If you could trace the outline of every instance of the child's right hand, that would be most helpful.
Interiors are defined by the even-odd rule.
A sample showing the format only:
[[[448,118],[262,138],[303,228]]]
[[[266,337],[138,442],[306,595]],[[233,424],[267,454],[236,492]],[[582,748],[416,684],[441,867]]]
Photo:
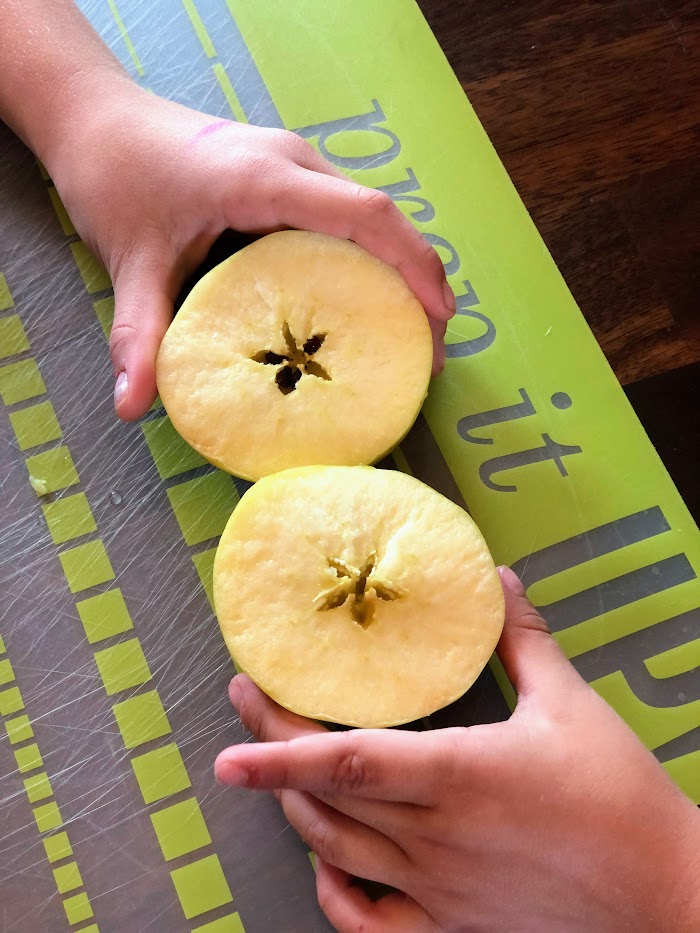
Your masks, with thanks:
[[[243,674],[233,679],[230,694],[243,722],[261,742],[239,744],[220,753],[216,765],[217,779],[226,784],[274,791],[291,823],[317,855],[318,900],[334,927],[343,933],[361,929],[371,933],[453,933],[476,931],[635,933],[696,933],[700,928],[700,814],[616,713],[584,682],[564,656],[512,571],[502,570],[507,620],[497,652],[519,696],[514,714],[506,722],[416,733],[405,729],[330,731],[277,706]],[[352,880],[357,876],[390,885],[400,891],[373,902]]]
[[[307,143],[292,133],[220,120],[151,95],[123,77],[110,74],[110,93],[92,94],[85,107],[79,102],[69,110],[67,122],[52,150],[49,170],[78,232],[104,264],[112,279],[115,293],[115,317],[110,346],[116,382],[115,405],[119,417],[130,421],[144,414],[156,396],[155,363],[158,347],[172,317],[174,300],[187,276],[202,262],[216,237],[229,227],[242,232],[265,233],[288,226],[349,238],[398,269],[423,305],[434,333],[434,371],[440,371],[444,361],[443,340],[446,322],[454,312],[454,301],[439,257],[385,194],[360,186],[342,175]]]

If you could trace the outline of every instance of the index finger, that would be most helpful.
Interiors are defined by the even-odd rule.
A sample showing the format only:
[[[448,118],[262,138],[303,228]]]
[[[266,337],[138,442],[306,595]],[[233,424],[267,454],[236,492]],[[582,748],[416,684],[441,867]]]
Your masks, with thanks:
[[[218,756],[215,766],[216,777],[220,782],[256,789],[296,789],[315,795],[351,795],[372,799],[432,806],[442,797],[456,776],[463,782],[467,765],[461,747],[467,732],[459,729],[449,729],[434,733],[414,733],[406,731],[365,730],[309,735],[283,742],[237,746],[227,749]]]
[[[278,200],[279,219],[283,224],[352,240],[386,263],[395,267],[422,304],[428,316],[439,321],[448,321],[455,312],[455,298],[447,282],[440,256],[384,192],[362,186],[351,180],[295,166],[289,169],[287,177],[282,182],[285,197]]]

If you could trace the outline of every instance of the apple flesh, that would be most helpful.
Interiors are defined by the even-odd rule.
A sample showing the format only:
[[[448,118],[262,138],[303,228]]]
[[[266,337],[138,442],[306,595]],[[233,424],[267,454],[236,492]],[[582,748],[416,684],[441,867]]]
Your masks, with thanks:
[[[352,465],[374,463],[395,446],[410,429],[426,396],[432,361],[431,331],[422,307],[397,271],[350,242],[308,232],[284,231],[268,235],[241,250],[203,277],[191,291],[162,341],[156,365],[159,395],[179,434],[209,461],[250,481],[286,468],[319,463]]]
[[[366,467],[317,466],[292,469],[267,477],[246,492],[229,521],[220,542],[214,564],[214,598],[221,631],[234,661],[277,703],[305,717],[360,727],[386,727],[423,718],[457,699],[472,685],[494,650],[503,626],[504,602],[499,577],[483,537],[470,517],[457,505],[409,475]]]

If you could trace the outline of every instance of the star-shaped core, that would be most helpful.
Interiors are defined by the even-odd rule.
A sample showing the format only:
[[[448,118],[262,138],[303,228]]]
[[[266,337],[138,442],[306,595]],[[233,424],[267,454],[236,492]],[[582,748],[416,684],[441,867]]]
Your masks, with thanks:
[[[294,391],[303,375],[310,375],[328,381],[332,380],[330,374],[317,362],[312,357],[321,348],[326,338],[326,334],[317,334],[310,337],[300,347],[292,334],[288,322],[283,323],[283,335],[287,348],[287,353],[283,355],[270,350],[262,350],[252,358],[255,362],[278,367],[275,379],[276,384],[282,394],[287,395]]]
[[[376,598],[386,601],[393,601],[406,595],[403,589],[379,578],[376,572],[377,556],[373,550],[362,567],[357,567],[341,559],[335,558],[328,559],[328,564],[336,573],[338,581],[334,586],[318,595],[314,601],[317,611],[326,611],[338,608],[350,600],[352,618],[365,630],[372,623]]]

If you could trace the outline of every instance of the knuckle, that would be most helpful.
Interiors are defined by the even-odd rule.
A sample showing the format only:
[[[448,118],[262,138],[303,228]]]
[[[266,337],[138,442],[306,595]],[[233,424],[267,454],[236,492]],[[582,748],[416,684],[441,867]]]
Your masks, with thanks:
[[[290,145],[291,141],[296,138],[295,134],[288,130],[277,128],[269,128],[265,130],[265,135],[268,142],[278,147],[284,147]]]
[[[239,712],[240,720],[244,727],[256,737],[261,742],[267,742],[269,737],[267,724],[260,708],[255,704],[251,704],[244,700],[241,704]]]
[[[439,341],[443,340],[446,334],[447,326],[447,322],[445,321],[436,320],[433,318],[429,318],[429,325],[434,338]]]
[[[109,346],[111,357],[117,355],[124,346],[133,341],[138,337],[138,328],[132,321],[116,319],[110,333]]]
[[[341,751],[332,768],[331,777],[332,785],[341,791],[353,793],[365,787],[369,783],[370,777],[367,761],[353,748]]]
[[[270,129],[267,134],[267,138],[268,142],[273,149],[295,160],[307,158],[310,154],[316,152],[310,144],[295,133],[287,130],[275,129]]]
[[[439,791],[441,787],[452,786],[456,783],[461,785],[464,779],[461,766],[462,761],[460,740],[457,734],[450,734],[452,730],[446,730],[441,739],[442,751],[439,767],[435,769],[434,774],[433,788]]]
[[[284,144],[285,148],[294,159],[298,162],[306,163],[317,158],[317,154],[315,149],[310,143],[294,133],[288,133],[287,137]]]
[[[260,738],[260,733],[264,728],[258,718],[251,711],[246,703],[242,701],[239,711],[239,716],[241,724],[250,732]]]
[[[391,198],[385,192],[378,190],[359,186],[356,190],[358,199],[363,210],[376,218],[385,218],[391,216],[395,211],[398,212]]]
[[[308,825],[302,835],[315,854],[325,861],[331,864],[335,864],[336,854],[335,836],[328,821],[321,816],[314,818]]]
[[[412,248],[411,260],[414,264],[418,264],[432,276],[440,279],[444,278],[444,267],[441,258],[437,251],[427,239],[406,220],[407,230],[410,236],[411,250]]]
[[[397,208],[397,222],[401,224],[403,232],[406,238],[406,243],[410,250],[410,264],[418,264],[431,274],[439,278],[444,278],[444,266],[439,254],[435,248],[413,225]],[[405,260],[402,266],[407,266],[409,261]]]
[[[444,273],[444,268],[443,263],[436,249],[420,234],[420,240],[417,244],[417,252],[419,257],[431,268],[431,272],[438,276],[442,277]]]
[[[522,614],[518,616],[518,627],[524,629],[539,633],[550,637],[551,631],[547,623],[541,614],[533,607],[529,606]]]

